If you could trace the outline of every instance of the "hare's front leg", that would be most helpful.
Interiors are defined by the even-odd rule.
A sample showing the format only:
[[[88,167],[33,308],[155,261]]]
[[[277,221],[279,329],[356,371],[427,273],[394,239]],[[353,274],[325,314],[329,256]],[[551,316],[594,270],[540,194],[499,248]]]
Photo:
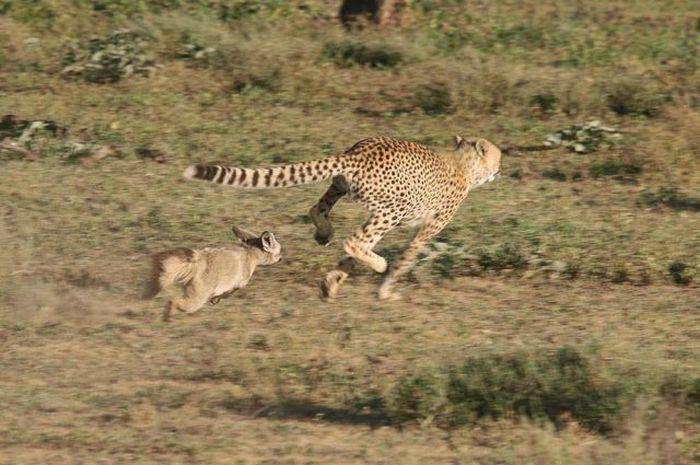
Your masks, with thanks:
[[[235,288],[231,290],[211,298],[209,301],[210,305],[214,306],[215,305],[219,303],[221,299],[225,299],[238,290],[238,288]]]

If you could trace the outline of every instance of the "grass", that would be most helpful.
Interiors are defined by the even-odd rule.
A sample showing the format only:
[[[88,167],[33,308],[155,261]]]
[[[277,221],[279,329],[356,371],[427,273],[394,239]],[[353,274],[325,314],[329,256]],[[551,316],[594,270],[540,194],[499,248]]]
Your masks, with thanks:
[[[594,1],[584,8],[564,2],[481,2],[478,15],[460,2],[413,2],[404,10],[401,27],[344,32],[326,2],[41,1],[0,5],[0,108],[21,118],[49,119],[69,129],[68,138],[116,147],[117,154],[87,166],[61,156],[60,146],[49,134],[37,162],[1,153],[0,283],[0,404],[0,454],[7,463],[266,463],[693,463],[700,455],[698,411],[698,242],[700,95],[693,2],[678,0],[662,12],[655,2]],[[581,155],[562,149],[503,157],[503,177],[472,192],[431,253],[401,284],[404,300],[383,304],[373,298],[380,277],[359,269],[333,304],[319,302],[315,285],[340,256],[340,249],[316,247],[306,213],[326,186],[259,192],[229,190],[180,181],[181,168],[195,161],[221,161],[249,165],[294,162],[338,153],[361,138],[382,134],[414,140],[448,151],[453,134],[486,137],[498,144],[537,145],[550,133],[593,119],[623,130],[622,139],[610,147]],[[230,243],[230,224],[275,231],[285,249],[282,263],[259,271],[247,288],[219,305],[167,324],[158,320],[163,302],[137,299],[145,266],[140,256],[170,247]],[[60,76],[64,54],[125,26],[140,33],[142,51],[156,63],[153,76],[121,75],[116,82],[96,83]],[[366,215],[355,205],[340,203],[332,213],[339,237],[350,234]],[[394,258],[406,240],[405,228],[387,235],[378,250]],[[186,50],[207,50],[196,58]]]

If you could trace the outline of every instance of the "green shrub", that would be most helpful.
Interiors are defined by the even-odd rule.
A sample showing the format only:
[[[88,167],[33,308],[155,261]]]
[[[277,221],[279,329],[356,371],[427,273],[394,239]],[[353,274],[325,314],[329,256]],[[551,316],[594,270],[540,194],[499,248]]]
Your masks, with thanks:
[[[545,170],[541,173],[543,177],[553,180],[562,182],[567,180],[567,175],[559,168],[555,167],[550,169]]]
[[[612,84],[605,90],[604,95],[608,108],[620,116],[631,115],[639,115],[649,117],[660,115],[663,104],[667,101],[667,97],[657,90],[657,86],[654,83],[638,79],[626,79]]]
[[[637,175],[642,172],[642,166],[638,163],[634,161],[620,161],[612,159],[609,159],[603,162],[591,165],[589,172],[593,178],[608,177],[612,177],[619,180],[627,180],[629,177]]]
[[[554,113],[555,107],[558,102],[558,98],[554,95],[550,93],[538,93],[533,95],[530,99],[530,105],[534,108],[542,115],[550,115]]]
[[[480,253],[478,263],[483,269],[488,270],[500,271],[506,269],[515,269],[524,268],[527,264],[525,257],[520,248],[514,244],[504,243],[497,247],[493,252],[484,252]]]
[[[664,399],[686,406],[690,409],[690,413],[696,418],[700,418],[700,377],[691,375],[674,373],[663,380],[659,388],[659,392]]]
[[[448,249],[435,257],[431,262],[431,268],[440,278],[451,279],[457,276],[473,275],[477,275],[481,274],[481,270],[477,269],[469,258],[462,253],[457,252],[453,250]]]
[[[692,267],[685,263],[681,261],[674,261],[669,265],[668,270],[669,277],[672,283],[683,286],[690,284],[692,280]]]
[[[566,414],[593,431],[604,433],[610,431],[623,411],[634,399],[634,392],[621,383],[624,378],[606,379],[596,365],[576,349],[564,347],[552,352],[528,353],[523,351],[504,354],[492,354],[470,357],[461,364],[408,375],[400,380],[389,393],[386,403],[389,414],[398,420],[415,419],[432,419],[444,426],[461,426],[485,417],[494,419],[510,415],[521,415],[533,418],[545,418],[558,424]]]
[[[666,206],[675,210],[679,210],[700,211],[700,199],[692,198],[683,193],[676,187],[662,187],[655,191],[646,191],[641,194],[637,203],[642,206],[655,207]]]
[[[278,67],[273,66],[269,67],[261,67],[249,69],[240,69],[231,76],[228,90],[237,93],[241,93],[247,90],[256,88],[264,90],[273,91],[278,90],[281,84],[281,71]]]
[[[445,114],[451,113],[453,108],[453,103],[449,85],[443,82],[430,82],[421,85],[416,88],[414,95],[415,105],[421,109],[425,113],[430,115]]]
[[[253,334],[247,343],[247,347],[251,349],[262,350],[269,350],[269,344],[265,335],[261,334]]]
[[[403,58],[400,52],[383,45],[372,45],[355,42],[343,41],[345,42],[335,42],[326,44],[323,50],[323,56],[332,61],[337,67],[346,68],[356,65],[374,68],[391,68],[396,66],[402,62]]]
[[[410,374],[399,380],[382,403],[386,408],[390,416],[396,421],[404,421],[416,419],[427,419],[440,412],[445,408],[445,378],[437,371],[433,372],[427,371],[422,373]]]

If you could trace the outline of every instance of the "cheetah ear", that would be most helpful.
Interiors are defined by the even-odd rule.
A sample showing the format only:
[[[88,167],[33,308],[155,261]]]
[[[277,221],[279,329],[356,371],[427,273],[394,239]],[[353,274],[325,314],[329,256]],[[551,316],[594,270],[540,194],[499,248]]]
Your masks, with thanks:
[[[464,139],[459,135],[455,135],[454,138],[455,149],[459,149],[462,145],[464,143]]]
[[[277,241],[273,233],[268,231],[264,231],[260,237],[262,250],[266,252],[270,252],[276,247]]]
[[[246,243],[251,240],[253,239],[257,239],[257,235],[254,234],[242,228],[236,227],[238,226],[233,226],[232,231],[235,236],[243,242]]]

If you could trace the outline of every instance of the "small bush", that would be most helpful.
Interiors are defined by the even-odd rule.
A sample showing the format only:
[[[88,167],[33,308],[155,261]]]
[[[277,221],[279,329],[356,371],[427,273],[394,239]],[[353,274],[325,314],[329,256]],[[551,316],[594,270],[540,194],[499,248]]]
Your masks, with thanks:
[[[493,252],[483,252],[479,254],[478,264],[485,270],[489,270],[500,271],[506,269],[518,269],[526,267],[527,263],[524,255],[519,247],[509,243],[505,243],[498,246]]]
[[[346,42],[327,43],[323,50],[323,56],[331,61],[338,67],[345,68],[357,65],[373,68],[391,68],[396,66],[402,62],[403,58],[400,52],[381,45],[369,45],[361,43],[345,41]]]
[[[666,206],[672,209],[677,210],[700,211],[700,199],[690,198],[675,187],[663,187],[655,191],[646,191],[642,193],[637,203],[642,206],[655,207]]]
[[[618,284],[624,283],[630,281],[630,274],[627,268],[624,264],[616,264],[612,269],[610,274],[610,278],[611,282]]]
[[[679,404],[683,404],[687,406],[695,418],[700,418],[700,377],[696,376],[690,376],[676,373],[666,378],[660,385],[659,392],[663,398]]]
[[[440,82],[431,82],[418,86],[414,93],[415,105],[428,115],[447,114],[452,112],[453,103],[448,83]]]
[[[249,53],[234,46],[224,46],[220,49],[217,49],[198,60],[197,66],[210,68],[221,73],[223,79],[228,81],[227,90],[234,93],[242,93],[252,89],[258,89],[270,91],[277,91],[282,85],[282,74],[280,66],[273,60],[266,60],[254,53]]]
[[[641,165],[634,161],[627,162],[609,159],[601,163],[593,164],[589,169],[589,173],[593,178],[608,177],[612,177],[618,180],[628,180],[632,177],[641,173],[642,169]]]
[[[558,102],[558,98],[554,95],[550,93],[537,93],[532,96],[530,100],[530,105],[534,108],[542,115],[550,115],[554,113],[555,107]]]
[[[563,182],[567,180],[567,175],[560,169],[555,167],[551,169],[546,170],[541,173],[543,177],[557,181]]]
[[[231,92],[241,93],[247,90],[256,88],[264,90],[273,91],[278,90],[281,84],[281,72],[279,68],[275,67],[264,68],[240,70],[232,75],[228,88]]]
[[[642,81],[638,79],[629,79],[614,83],[605,90],[605,98],[608,108],[620,116],[631,115],[639,115],[649,117],[653,117],[659,115],[667,98],[656,90],[654,83]]]
[[[471,275],[469,274],[480,275],[479,270],[475,268],[469,259],[462,254],[448,250],[441,253],[434,258],[431,263],[431,268],[440,278],[452,279],[457,276]]]
[[[262,334],[256,334],[252,336],[248,342],[247,347],[251,349],[262,350],[269,350],[269,345],[266,336]]]
[[[620,377],[615,382],[602,376],[600,369],[578,350],[564,347],[550,353],[544,352],[533,354],[520,351],[506,354],[489,354],[478,357],[470,357],[461,364],[409,375],[400,380],[389,394],[386,403],[389,412],[395,419],[432,419],[444,426],[460,426],[485,417],[494,419],[514,414],[537,418],[546,418],[558,424],[567,414],[591,430],[604,433],[610,431],[624,409],[634,398],[633,392],[621,384]]]
[[[674,261],[669,265],[668,270],[669,277],[672,283],[683,286],[690,284],[692,280],[692,268],[684,262],[680,261]]]

